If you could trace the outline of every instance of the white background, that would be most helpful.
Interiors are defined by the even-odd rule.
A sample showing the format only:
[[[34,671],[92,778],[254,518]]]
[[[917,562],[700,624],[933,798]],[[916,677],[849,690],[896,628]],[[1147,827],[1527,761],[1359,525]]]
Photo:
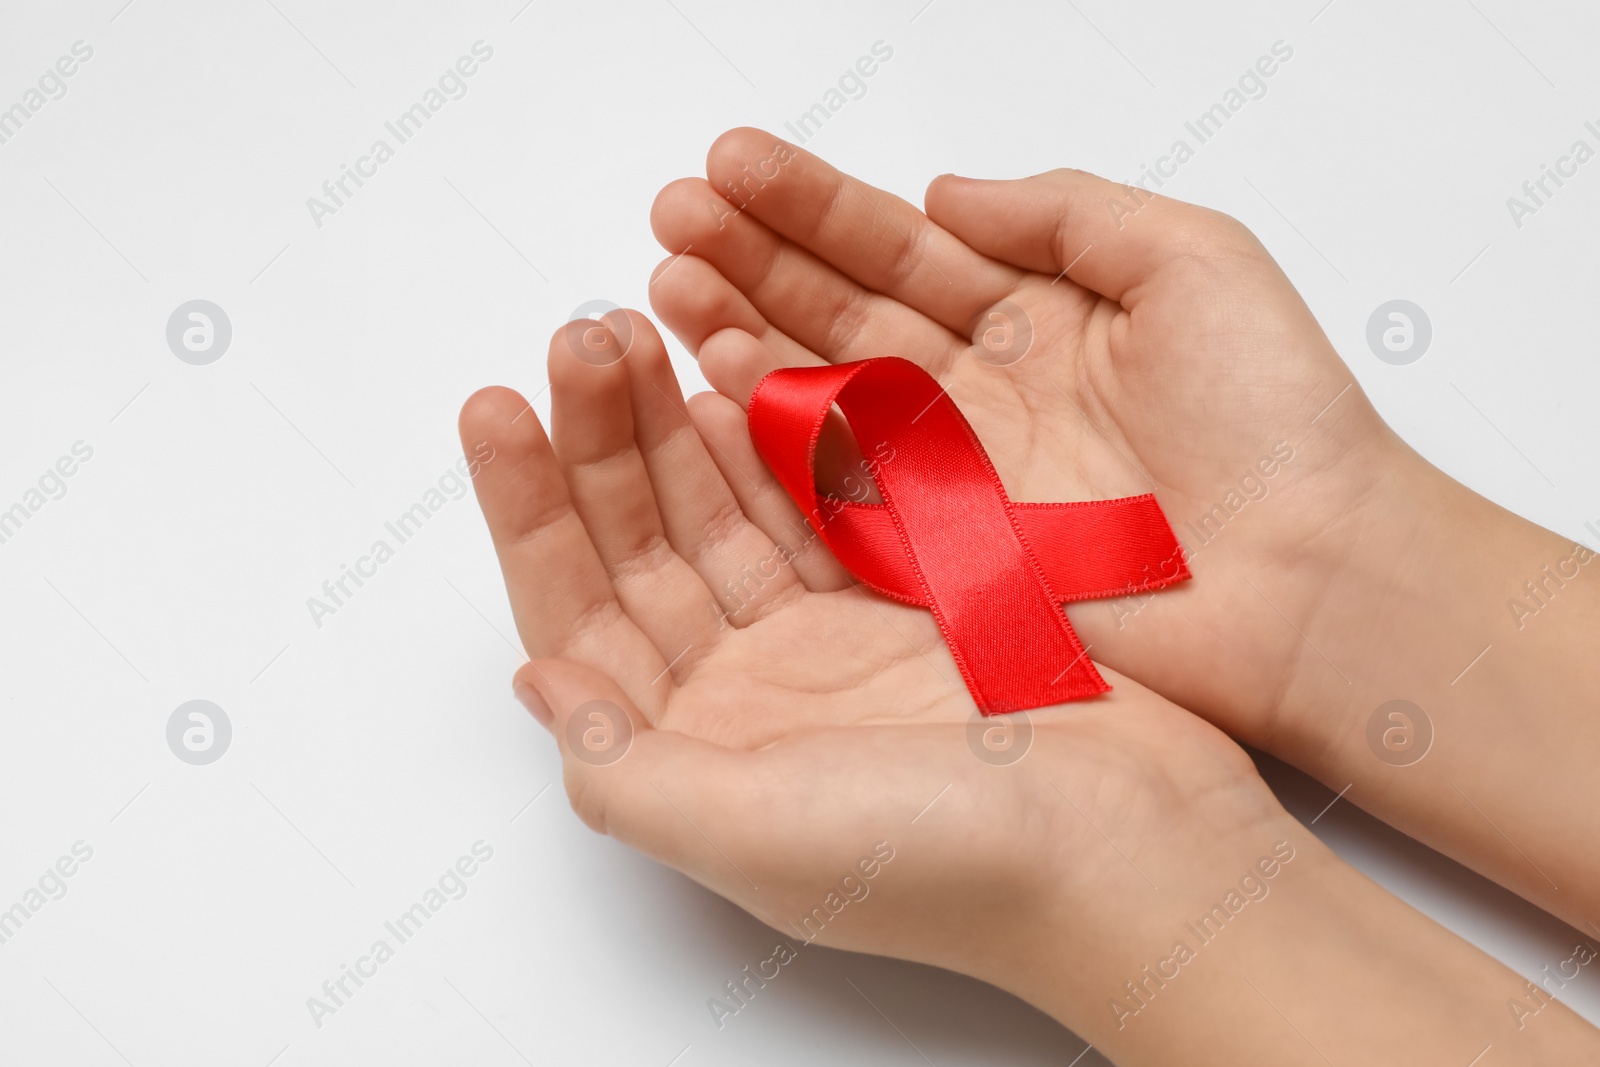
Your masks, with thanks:
[[[880,39],[894,56],[807,146],[915,202],[935,173],[1014,176],[1068,164],[1131,179],[1281,39],[1295,54],[1165,190],[1242,217],[1275,253],[1386,418],[1431,460],[1486,495],[1572,538],[1600,514],[1593,420],[1600,375],[1593,357],[1600,160],[1517,228],[1505,201],[1600,119],[1595,9],[1576,0],[1185,4],[900,2],[763,5],[697,0],[601,4],[135,0],[5,3],[0,10],[0,107],[10,106],[79,39],[95,51],[67,86],[0,149],[0,510],[16,502],[80,439],[94,455],[0,550],[0,908],[8,907],[80,839],[94,855],[0,952],[0,1061],[19,1064],[426,1064],[1067,1063],[1084,1046],[1033,1010],[975,982],[917,967],[812,948],[719,1033],[704,1002],[774,939],[743,913],[581,826],[565,806],[554,745],[509,694],[512,626],[486,533],[470,497],[452,501],[334,616],[315,627],[305,602],[435,483],[459,454],[454,414],[473,388],[494,382],[540,391],[547,334],[588,299],[646,307],[651,197],[669,179],[698,172],[714,135],[742,123],[782,131]],[[1579,935],[1339,803],[1314,828],[1378,880],[1526,974],[1567,957]],[[305,1003],[480,838],[495,854],[451,903],[319,1030]],[[467,87],[320,229],[305,205],[480,38],[495,50]],[[1414,300],[1433,320],[1433,347],[1412,366],[1382,364],[1365,345],[1367,316],[1391,298]],[[210,767],[180,763],[164,738],[172,710],[195,697],[216,701],[233,722],[232,748]],[[168,315],[194,297],[216,301],[232,319],[232,347],[209,367],[179,362],[164,339]],[[1285,804],[1310,821],[1334,792],[1269,764]],[[1562,996],[1600,1020],[1600,982],[1585,973]],[[691,359],[674,349],[687,383],[702,384]]]

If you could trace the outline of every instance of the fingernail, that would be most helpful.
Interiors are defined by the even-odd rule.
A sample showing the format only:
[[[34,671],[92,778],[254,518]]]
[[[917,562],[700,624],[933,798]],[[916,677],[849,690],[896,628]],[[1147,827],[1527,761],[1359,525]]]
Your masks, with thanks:
[[[540,724],[548,730],[552,730],[553,722],[553,712],[534,687],[526,683],[520,683],[514,686],[514,694]]]

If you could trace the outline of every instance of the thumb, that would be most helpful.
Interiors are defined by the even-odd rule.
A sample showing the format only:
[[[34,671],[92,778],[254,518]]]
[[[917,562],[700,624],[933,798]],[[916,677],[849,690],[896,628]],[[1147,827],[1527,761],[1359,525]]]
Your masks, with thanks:
[[[931,182],[924,199],[928,216],[981,254],[1056,277],[1064,272],[1073,282],[1132,308],[1140,285],[1163,269],[1258,246],[1246,227],[1226,215],[1077,170],[1059,169],[1018,180],[989,180],[943,175]]]
[[[649,723],[617,683],[606,674],[586,665],[555,659],[526,661],[513,675],[513,692],[535,718],[561,741],[564,759],[572,755],[566,742],[568,731],[578,733],[577,743],[590,765],[607,765],[624,757],[640,729],[649,729]]]
[[[562,749],[565,785],[573,808],[587,825],[684,872],[712,890],[737,901],[747,898],[754,886],[724,849],[740,851],[745,835],[733,818],[749,795],[758,755],[726,749],[675,731],[654,728],[613,679],[587,666],[557,659],[539,659],[521,666],[513,679],[519,697],[529,688],[548,713],[547,725]]]

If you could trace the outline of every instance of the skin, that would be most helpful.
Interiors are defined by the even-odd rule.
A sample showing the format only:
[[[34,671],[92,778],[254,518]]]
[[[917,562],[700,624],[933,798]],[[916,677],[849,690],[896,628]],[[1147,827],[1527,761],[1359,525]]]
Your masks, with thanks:
[[[1597,1035],[1557,1002],[1521,1022],[1505,1008],[1521,980],[1347,868],[1281,809],[1244,752],[1218,728],[1108,667],[1108,697],[1027,713],[1032,743],[1011,763],[985,760],[984,730],[1021,730],[1019,717],[979,721],[930,616],[856,587],[799,524],[797,511],[756,458],[737,403],[710,393],[684,403],[661,340],[645,317],[629,311],[560,329],[550,345],[553,420],[549,436],[520,394],[496,386],[476,393],[463,408],[460,431],[469,455],[493,454],[474,479],[529,661],[516,675],[516,692],[562,748],[568,797],[585,822],[675,867],[744,908],[806,952],[802,921],[823,912],[816,943],[914,960],[967,972],[1030,1000],[1125,1065],[1358,1062],[1461,1065],[1488,1045],[1510,1050],[1516,1063],[1570,1063],[1597,1052]],[[1172,978],[1133,1000],[1126,985],[1192,937],[1198,954]],[[1236,889],[1252,898],[1204,945],[1185,928]],[[792,559],[767,581],[728,592],[729,577],[779,552]]]
[[[707,176],[672,182],[655,201],[651,225],[669,253],[651,283],[652,306],[721,393],[743,404],[768,370],[897,354],[917,361],[939,379],[969,418],[1014,500],[1086,500],[1153,491],[1185,545],[1196,580],[1151,596],[1073,605],[1068,614],[1095,659],[1310,774],[1357,804],[1592,934],[1600,933],[1600,852],[1571,845],[1600,836],[1600,722],[1590,713],[1600,674],[1591,639],[1600,623],[1600,566],[1579,562],[1575,544],[1506,512],[1433,468],[1387,428],[1277,264],[1243,225],[1220,214],[1066,169],[1010,182],[941,176],[928,187],[924,212],[766,133],[744,128],[721,136],[708,153]],[[1416,718],[1389,720],[1377,709],[1398,698],[1419,705],[1435,732],[1423,759],[1398,767],[1368,741],[1371,719],[1391,742],[1418,737]]]

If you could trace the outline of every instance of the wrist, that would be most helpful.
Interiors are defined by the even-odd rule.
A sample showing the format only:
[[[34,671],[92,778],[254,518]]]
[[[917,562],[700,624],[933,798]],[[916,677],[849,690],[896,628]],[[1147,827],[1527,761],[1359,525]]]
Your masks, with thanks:
[[[1600,621],[1600,556],[1495,505],[1413,456],[1410,462],[1396,462],[1369,499],[1353,538],[1362,545],[1332,570],[1315,609],[1297,621],[1307,640],[1326,657],[1298,664],[1267,750],[1304,770],[1374,814],[1576,925],[1584,925],[1600,905],[1600,858],[1564,847],[1546,813],[1553,804],[1576,814],[1564,830],[1585,839],[1600,831],[1591,767],[1600,743],[1585,698],[1600,689],[1600,669],[1585,642]]]
[[[1041,871],[1038,898],[1017,907],[1029,920],[1027,931],[1019,932],[1010,958],[997,962],[998,975],[980,975],[1024,998],[1099,1048],[1138,1047],[1140,1033],[1166,1034],[1171,1020],[1183,1014],[1168,1007],[1185,997],[1168,995],[1206,984],[1203,974],[1228,956],[1227,945],[1275,905],[1279,887],[1291,883],[1290,872],[1317,866],[1316,854],[1326,852],[1274,799],[1258,779],[1259,794],[1208,799],[1203,809],[1168,821],[1161,841],[1146,841],[1128,860],[1120,880],[1106,879],[1094,893],[1062,892],[1071,882],[1071,871]],[[1236,820],[1244,807],[1258,817]]]
[[[1372,463],[1375,473],[1365,493],[1344,518],[1341,535],[1307,547],[1299,565],[1315,576],[1317,592],[1296,622],[1301,641],[1318,652],[1297,657],[1284,679],[1282,707],[1268,751],[1304,767],[1355,746],[1354,720],[1393,698],[1419,702],[1447,688],[1494,637],[1505,571],[1515,569],[1506,557],[1526,553],[1529,530],[1545,533],[1460,485],[1395,438]]]
[[[1600,1035],[1547,996],[1537,1013],[1509,1011],[1511,1003],[1532,1003],[1524,980],[1404,904],[1338,859],[1303,827],[1286,816],[1220,848],[1205,871],[1183,885],[1163,886],[1164,906],[1141,917],[1137,927],[1094,958],[1061,957],[1056,980],[1030,999],[1120,1065],[1229,1065],[1245,1062],[1318,1065],[1326,1062],[1460,1067],[1492,1044],[1514,1063],[1569,1063],[1596,1056]],[[1217,877],[1253,849],[1262,853],[1230,877]]]

